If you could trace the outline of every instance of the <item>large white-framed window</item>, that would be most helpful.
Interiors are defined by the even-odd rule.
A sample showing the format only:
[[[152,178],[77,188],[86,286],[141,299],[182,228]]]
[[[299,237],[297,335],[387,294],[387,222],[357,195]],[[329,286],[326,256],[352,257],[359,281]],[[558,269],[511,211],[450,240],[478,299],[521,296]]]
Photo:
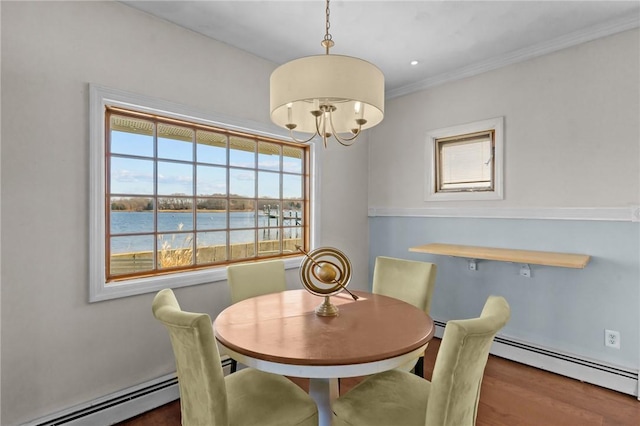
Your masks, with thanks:
[[[425,147],[425,201],[482,200],[500,200],[504,198],[504,116],[476,122],[428,131]]]
[[[299,267],[301,257],[294,247],[299,244],[309,250],[318,231],[315,225],[317,191],[315,145],[301,145],[288,142],[287,137],[270,127],[219,115],[211,116],[178,104],[91,84],[90,89],[90,298],[92,302],[178,287],[226,280],[226,265],[237,262],[283,257],[287,268]]]

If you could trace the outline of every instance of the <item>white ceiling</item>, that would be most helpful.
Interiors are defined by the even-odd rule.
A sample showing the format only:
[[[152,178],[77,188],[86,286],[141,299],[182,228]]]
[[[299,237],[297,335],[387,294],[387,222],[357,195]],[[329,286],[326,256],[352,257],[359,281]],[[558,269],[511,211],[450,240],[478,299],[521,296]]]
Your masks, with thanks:
[[[640,22],[640,1],[377,1],[333,0],[330,4],[330,32],[336,45],[330,53],[360,57],[377,65],[385,75],[387,97],[395,97],[445,82],[465,77],[639,26]],[[325,0],[251,1],[122,1],[126,4],[279,64],[304,56],[324,54],[324,49],[319,45],[325,34]],[[419,60],[419,65],[411,66],[410,60]]]

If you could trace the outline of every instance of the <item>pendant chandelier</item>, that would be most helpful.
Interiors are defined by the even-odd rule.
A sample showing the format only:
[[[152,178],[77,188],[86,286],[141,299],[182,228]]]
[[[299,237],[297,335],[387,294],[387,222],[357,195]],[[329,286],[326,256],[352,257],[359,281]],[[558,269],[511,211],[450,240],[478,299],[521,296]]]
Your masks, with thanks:
[[[281,65],[270,76],[270,108],[272,121],[277,125],[288,129],[292,140],[299,143],[308,143],[318,134],[327,148],[327,139],[333,136],[341,145],[350,146],[363,130],[374,126],[382,121],[384,113],[384,75],[377,67],[366,61],[354,57],[339,55],[329,55],[329,49],[335,45],[330,34],[330,18],[329,0],[326,0],[326,32],[321,44],[325,49],[325,54],[300,58]],[[312,134],[307,138],[297,139],[293,132]]]

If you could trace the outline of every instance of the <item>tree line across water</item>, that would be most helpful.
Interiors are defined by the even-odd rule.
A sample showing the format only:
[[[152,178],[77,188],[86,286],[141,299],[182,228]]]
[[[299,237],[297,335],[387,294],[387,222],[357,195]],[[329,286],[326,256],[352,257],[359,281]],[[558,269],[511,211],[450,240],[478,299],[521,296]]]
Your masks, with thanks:
[[[111,205],[111,211],[130,211],[134,212],[153,211],[154,207],[153,199],[141,197],[131,197],[112,200]],[[158,198],[157,205],[158,210],[192,210],[192,199],[179,197],[162,197]],[[227,210],[227,200],[218,198],[202,198],[197,201],[196,208],[199,210]],[[229,206],[229,210],[236,211],[253,210],[254,201],[240,198],[236,199],[232,198],[228,200]],[[278,205],[278,201],[274,200],[258,200],[258,209],[263,210],[266,208],[274,208],[274,205]],[[285,201],[285,209],[292,209],[299,210],[302,206],[302,201]]]

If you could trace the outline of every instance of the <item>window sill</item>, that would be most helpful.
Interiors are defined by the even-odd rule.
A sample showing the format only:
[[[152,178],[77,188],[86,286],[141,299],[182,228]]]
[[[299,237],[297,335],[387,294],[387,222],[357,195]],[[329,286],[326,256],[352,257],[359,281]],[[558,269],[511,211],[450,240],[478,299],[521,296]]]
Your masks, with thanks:
[[[127,280],[122,282],[116,282],[90,287],[90,293],[89,302],[96,302],[148,293],[158,291],[165,288],[177,288],[195,285],[211,283],[221,281],[226,281],[227,277],[226,267],[218,267],[180,273]],[[285,264],[285,269],[295,269],[299,267],[303,258],[302,256],[296,256],[283,259]],[[105,283],[104,278],[100,282]]]
[[[426,194],[425,201],[455,201],[478,200],[503,200],[504,198],[502,192],[490,191],[470,191],[466,192],[449,192],[433,193],[433,192]]]

